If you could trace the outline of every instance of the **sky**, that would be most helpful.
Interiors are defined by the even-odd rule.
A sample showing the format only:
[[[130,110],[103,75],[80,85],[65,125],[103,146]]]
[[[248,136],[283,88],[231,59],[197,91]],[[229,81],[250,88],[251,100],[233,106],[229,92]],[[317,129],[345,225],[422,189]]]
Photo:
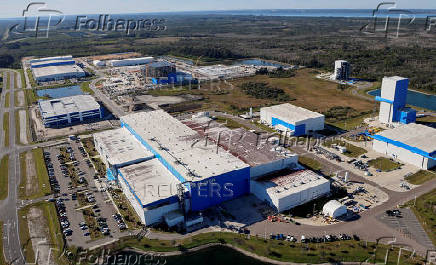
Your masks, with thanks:
[[[58,10],[67,15],[82,14],[107,14],[157,12],[191,11],[212,10],[264,9],[349,9],[374,9],[380,2],[397,2],[397,8],[406,9],[436,9],[436,0],[359,0],[269,0],[183,0],[156,0],[152,1],[146,0],[36,0],[32,1],[26,0],[0,0],[0,18],[20,17],[23,10],[29,3],[36,2],[43,2],[47,4],[48,8]]]

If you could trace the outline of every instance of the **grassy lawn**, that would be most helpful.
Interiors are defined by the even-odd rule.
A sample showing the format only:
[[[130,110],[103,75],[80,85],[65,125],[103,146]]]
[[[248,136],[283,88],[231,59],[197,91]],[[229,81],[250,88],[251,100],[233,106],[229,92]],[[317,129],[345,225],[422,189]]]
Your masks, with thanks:
[[[9,108],[10,106],[10,92],[6,92],[5,95],[5,108]]]
[[[423,170],[419,170],[419,171],[407,177],[406,178],[407,181],[412,184],[419,185],[424,183],[432,179],[436,178],[436,173],[431,171]]]
[[[38,101],[38,98],[34,90],[29,89],[25,89],[27,90],[24,90],[25,96],[26,105],[29,106],[30,106]]]
[[[141,229],[140,221],[139,217],[134,210],[123,193],[119,190],[110,190],[110,193],[117,207],[125,222],[129,229]]]
[[[433,189],[432,191],[417,198],[416,201],[416,205],[414,205],[414,201],[409,201],[406,205],[410,206],[419,220],[421,224],[426,231],[429,237],[436,246],[436,214],[435,210],[436,200],[436,189]]]
[[[23,250],[23,254],[27,263],[34,263],[35,259],[35,255],[33,250],[32,243],[30,237],[29,227],[28,225],[27,216],[30,209],[29,205],[28,207],[25,207],[18,210],[18,218],[19,236],[21,244]]]
[[[94,142],[92,137],[90,138],[85,138],[81,140],[81,141],[83,145],[85,150],[89,155],[91,157],[98,155],[99,155],[95,148]]]
[[[86,209],[82,210],[83,215],[86,223],[89,228],[89,231],[91,240],[95,240],[104,237],[104,236],[99,230],[99,228],[95,215],[92,210],[88,208],[89,209]]]
[[[218,123],[224,124],[227,128],[232,129],[243,128],[249,130],[251,129],[248,127],[242,124],[241,124],[234,120],[229,118],[217,117],[215,121],[220,122]]]
[[[18,75],[18,73],[14,72],[14,86],[17,90],[19,88],[18,85],[17,79]]]
[[[264,124],[262,124],[258,122],[256,122],[252,123],[261,129],[269,133],[276,133],[278,132],[274,129]]]
[[[32,149],[33,156],[35,163],[36,171],[38,179],[38,181],[40,189],[40,194],[36,195],[39,197],[40,196],[48,195],[52,192],[51,191],[48,174],[47,171],[43,155],[43,150],[42,148]]]
[[[201,83],[199,90],[197,85],[192,85],[193,90],[186,87],[167,88],[148,91],[149,94],[157,96],[173,96],[190,94],[203,96],[204,101],[196,101],[202,104],[202,110],[218,110],[236,114],[241,114],[249,111],[249,107],[258,108],[283,103],[272,99],[257,99],[244,93],[239,86],[245,83],[251,82],[258,83],[266,83],[268,86],[281,89],[293,99],[291,103],[297,106],[303,107],[313,111],[322,112],[327,111],[333,107],[349,107],[353,109],[351,113],[352,117],[364,112],[372,111],[374,107],[373,103],[369,100],[364,100],[348,91],[344,91],[338,90],[336,83],[323,80],[316,78],[311,69],[303,69],[296,71],[296,77],[286,78],[271,78],[266,75],[258,75],[251,77],[241,78],[225,82]]]
[[[3,249],[3,240],[0,240],[0,265],[7,265],[6,260],[4,256]],[[3,222],[0,221],[0,227],[2,227],[2,229],[0,229],[0,238],[3,239]]]
[[[25,77],[24,71],[25,70],[21,69],[16,70],[20,73],[22,85],[22,88],[26,88],[27,87],[27,83]]]
[[[10,89],[10,75],[8,73],[4,73],[4,79],[6,83],[6,89]]]
[[[388,252],[388,247],[384,245],[376,245],[376,243],[369,243],[355,241],[351,240],[317,244],[313,243],[309,244],[291,243],[278,240],[266,240],[252,236],[249,240],[246,236],[233,233],[225,233],[213,232],[196,235],[182,240],[152,240],[144,238],[139,241],[134,237],[126,237],[113,244],[114,250],[120,250],[130,246],[145,251],[153,251],[164,252],[190,249],[199,246],[211,243],[224,244],[228,244],[259,255],[280,261],[291,262],[315,264],[319,263],[360,262],[367,260],[371,262],[383,263],[387,252],[387,265],[392,265],[397,264],[398,253],[399,249],[396,247]],[[400,264],[406,264],[408,265],[421,263],[423,259],[419,257],[413,257],[409,259],[411,252],[402,252]]]
[[[312,170],[317,171],[321,170],[321,164],[317,161],[312,158],[308,157],[309,156],[300,155],[298,159],[298,163]]]
[[[28,68],[27,71],[27,76],[28,74],[30,84],[32,88],[36,88],[38,86],[33,76],[32,72],[30,68]]]
[[[331,147],[334,144],[342,146],[344,146],[347,148],[347,152],[344,153],[345,156],[356,158],[363,154],[367,152],[365,149],[351,144],[347,142],[340,140],[330,140],[323,143],[323,145],[327,147]]]
[[[373,167],[382,171],[386,172],[394,170],[400,168],[402,164],[391,160],[388,158],[382,157],[378,157],[378,158],[368,161],[368,164]]]
[[[87,82],[84,82],[80,84],[81,90],[85,93],[92,95],[94,94],[94,91],[89,87],[91,86],[89,86],[91,82],[89,81],[85,81]]]
[[[8,194],[8,171],[9,169],[8,164],[9,160],[9,156],[4,156],[0,161],[0,200],[3,200],[7,198]]]
[[[346,131],[349,130],[351,130],[357,127],[359,127],[364,123],[363,120],[370,117],[374,114],[366,114],[360,116],[351,118],[341,121],[326,121],[326,124],[339,128]]]
[[[7,113],[4,113],[3,121],[4,139],[4,146],[7,147],[9,146],[9,112],[5,112]]]

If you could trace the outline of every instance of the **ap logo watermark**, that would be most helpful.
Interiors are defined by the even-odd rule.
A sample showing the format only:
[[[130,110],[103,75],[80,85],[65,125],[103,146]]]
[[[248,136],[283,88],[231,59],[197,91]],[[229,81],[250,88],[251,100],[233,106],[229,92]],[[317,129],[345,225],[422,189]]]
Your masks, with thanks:
[[[22,12],[23,19],[22,23],[16,24],[10,27],[3,37],[3,40],[8,38],[11,34],[24,37],[44,38],[48,38],[50,30],[56,27],[62,23],[65,19],[65,15],[61,11],[53,9],[48,8],[47,4],[43,2],[30,2],[27,6]]]

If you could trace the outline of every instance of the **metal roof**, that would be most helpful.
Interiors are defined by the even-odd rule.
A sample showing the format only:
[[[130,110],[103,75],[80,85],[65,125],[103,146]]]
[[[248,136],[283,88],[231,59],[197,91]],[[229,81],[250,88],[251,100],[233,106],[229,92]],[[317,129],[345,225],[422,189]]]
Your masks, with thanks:
[[[106,160],[112,165],[121,165],[129,162],[141,160],[146,160],[150,159],[155,156],[143,146],[126,128],[121,128],[113,130],[109,130],[97,133],[93,135],[96,142],[98,142],[98,148],[101,149],[99,153],[106,156]]]
[[[73,64],[69,64],[71,65],[65,65],[49,66],[37,68],[32,68],[33,75],[37,78],[38,78],[55,75],[66,75],[74,73],[79,73],[84,76],[85,74],[84,70],[78,66]]]
[[[224,173],[250,167],[242,161],[220,147],[215,145],[205,145],[204,139],[193,141],[192,139],[196,137],[198,133],[170,115],[161,109],[156,111],[136,113],[121,117],[121,121],[125,123],[166,161],[186,180],[191,181],[197,181],[214,176],[220,175]]]
[[[283,119],[288,122],[296,122],[312,118],[324,117],[324,115],[319,113],[308,110],[304,108],[300,107],[287,103],[283,104],[273,106],[261,108],[261,111],[267,111],[273,114],[274,115],[279,116]]]
[[[376,135],[372,136],[374,139],[387,142],[388,141],[393,144],[397,146],[402,147],[410,151],[424,155],[426,152],[428,156],[434,156],[436,151],[436,129],[424,125],[413,123],[400,126],[393,129],[383,131]]]
[[[181,182],[176,178],[156,159],[152,159],[141,163],[128,166],[118,169],[124,179],[140,200],[144,206],[157,201],[177,195],[177,185]]]
[[[101,107],[97,102],[92,96],[88,95],[77,95],[75,96],[67,97],[56,99],[46,100],[42,100],[38,102],[42,116],[45,118],[62,115],[66,115],[67,113],[82,112],[97,110]]]

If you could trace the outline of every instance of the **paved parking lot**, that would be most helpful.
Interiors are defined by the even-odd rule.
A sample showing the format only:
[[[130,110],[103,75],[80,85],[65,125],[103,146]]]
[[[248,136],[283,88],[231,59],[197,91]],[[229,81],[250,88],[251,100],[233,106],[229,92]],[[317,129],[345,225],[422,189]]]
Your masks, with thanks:
[[[432,242],[425,231],[422,227],[412,210],[408,209],[401,209],[401,214],[399,217],[393,216],[389,216],[385,213],[382,214],[376,217],[379,220],[390,227],[399,231],[406,236],[413,239],[418,242],[425,246],[429,249],[435,249]]]
[[[105,218],[110,233],[103,237],[107,238],[107,241],[124,236],[126,233],[121,232],[116,221],[112,216],[118,212],[109,197],[105,189],[105,179],[94,179],[95,173],[94,168],[86,163],[87,155],[83,156],[79,149],[82,143],[71,140],[69,144],[50,147],[45,149],[45,152],[50,153],[54,175],[58,181],[60,189],[57,200],[61,199],[65,208],[66,216],[70,224],[69,228],[72,230],[72,234],[66,237],[67,241],[70,245],[81,246],[85,247],[93,244],[89,244],[92,238],[83,235],[89,230],[82,230],[79,224],[85,221],[82,210],[87,208],[95,212],[95,218]],[[75,188],[70,177],[66,176],[62,173],[61,164],[57,157],[60,153],[60,147],[71,147],[72,151],[76,160],[75,165],[76,172],[83,172],[82,176],[88,183],[80,184]],[[80,206],[78,200],[71,198],[74,193],[81,194],[86,194],[85,198],[90,195],[94,197],[95,201],[83,207]],[[72,164],[70,161],[66,164]],[[61,203],[57,202],[58,206]]]

